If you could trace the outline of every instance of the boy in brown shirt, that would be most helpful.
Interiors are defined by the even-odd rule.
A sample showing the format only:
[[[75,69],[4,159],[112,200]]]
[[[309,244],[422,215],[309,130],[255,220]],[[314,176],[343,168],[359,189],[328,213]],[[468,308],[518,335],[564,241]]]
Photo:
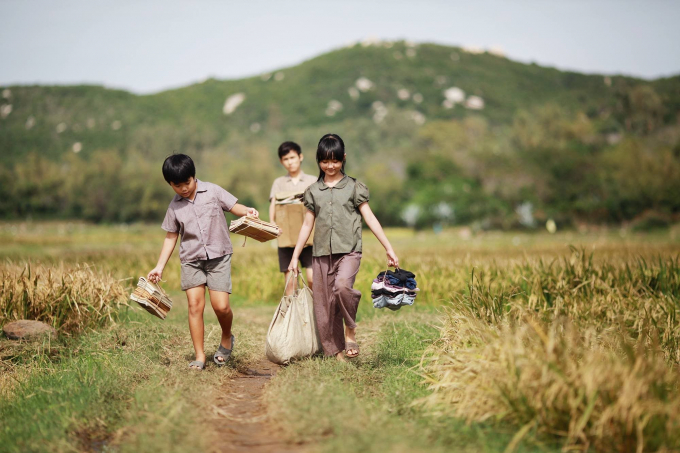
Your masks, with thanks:
[[[287,175],[275,179],[270,192],[270,203],[269,214],[270,222],[276,223],[276,194],[283,192],[304,192],[308,186],[317,181],[316,177],[304,173],[301,168],[301,163],[304,158],[300,147],[296,142],[288,141],[281,144],[278,149],[278,155],[281,163],[288,172]],[[286,282],[290,274],[288,267],[292,257],[294,248],[294,243],[291,247],[278,247],[278,254],[280,271],[285,275]],[[313,277],[312,268],[312,246],[306,246],[300,255],[299,262],[307,271],[307,281],[311,290]],[[294,286],[292,281],[285,290],[287,295],[292,294]],[[299,230],[290,233],[295,239],[299,234]]]
[[[232,290],[231,279],[231,262],[232,248],[224,212],[228,211],[238,216],[259,216],[257,210],[239,204],[234,196],[219,186],[195,179],[195,167],[191,158],[183,154],[175,154],[165,159],[163,166],[164,178],[176,193],[168,208],[162,227],[167,232],[157,265],[146,278],[157,284],[180,236],[181,288],[187,295],[189,314],[189,327],[197,359],[189,364],[189,368],[202,370],[205,364],[203,315],[205,304],[205,286],[209,291],[211,304],[222,328],[221,344],[214,355],[215,364],[222,365],[230,358],[235,339],[231,332],[233,317],[229,297]]]

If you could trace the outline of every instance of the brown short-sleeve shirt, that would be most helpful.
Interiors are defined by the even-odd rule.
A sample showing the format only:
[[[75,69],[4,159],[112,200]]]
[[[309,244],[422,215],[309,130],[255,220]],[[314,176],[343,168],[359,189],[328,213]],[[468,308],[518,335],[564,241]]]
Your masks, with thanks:
[[[294,182],[290,175],[282,176],[275,179],[272,185],[270,192],[269,201],[273,199],[278,192],[291,192],[295,191],[302,192],[317,180],[317,177],[305,173],[301,171],[299,177],[298,183]]]
[[[168,208],[162,227],[165,231],[179,233],[181,238],[180,249],[180,262],[185,263],[200,260],[217,258],[233,252],[224,211],[231,211],[238,199],[218,185],[197,180],[197,189],[195,199],[191,201],[178,195],[173,198]]]
[[[306,208],[315,213],[315,227],[313,256],[324,256],[337,253],[348,253],[362,250],[362,240],[361,236],[362,218],[358,209],[359,205],[369,200],[369,192],[367,187],[362,183],[346,175],[335,186],[329,187],[321,180],[314,183],[305,191],[303,201]]]

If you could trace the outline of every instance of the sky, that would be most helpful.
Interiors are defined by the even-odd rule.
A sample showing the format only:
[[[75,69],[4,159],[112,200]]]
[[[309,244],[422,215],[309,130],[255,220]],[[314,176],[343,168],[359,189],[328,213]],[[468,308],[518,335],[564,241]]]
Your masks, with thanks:
[[[510,59],[588,73],[625,74],[649,79],[680,74],[680,2],[669,0],[556,0],[512,1],[358,0],[213,1],[137,0],[0,0],[0,86],[19,84],[98,84],[145,94],[188,85],[208,78],[231,79],[254,75],[297,64],[318,55],[367,38],[429,42],[447,45],[501,48]]]

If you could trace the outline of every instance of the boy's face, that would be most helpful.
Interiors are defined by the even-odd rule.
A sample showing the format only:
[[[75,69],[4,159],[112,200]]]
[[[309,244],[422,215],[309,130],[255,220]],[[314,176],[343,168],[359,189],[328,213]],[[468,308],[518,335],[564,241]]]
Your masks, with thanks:
[[[176,184],[173,182],[169,182],[174,191],[180,196],[184,198],[192,199],[196,191],[197,186],[196,177],[190,177],[187,181]]]
[[[296,173],[300,168],[301,163],[303,159],[303,155],[299,154],[295,151],[291,150],[288,154],[284,155],[280,160],[285,169],[290,173]]]

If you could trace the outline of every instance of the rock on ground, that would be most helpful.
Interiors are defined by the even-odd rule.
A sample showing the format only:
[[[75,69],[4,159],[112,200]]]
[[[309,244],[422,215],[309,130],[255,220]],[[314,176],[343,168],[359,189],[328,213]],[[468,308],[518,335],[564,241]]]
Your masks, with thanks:
[[[45,335],[56,337],[57,332],[53,327],[39,321],[27,320],[21,320],[19,321],[11,322],[4,325],[3,331],[7,338],[14,340],[19,340],[30,339]]]

